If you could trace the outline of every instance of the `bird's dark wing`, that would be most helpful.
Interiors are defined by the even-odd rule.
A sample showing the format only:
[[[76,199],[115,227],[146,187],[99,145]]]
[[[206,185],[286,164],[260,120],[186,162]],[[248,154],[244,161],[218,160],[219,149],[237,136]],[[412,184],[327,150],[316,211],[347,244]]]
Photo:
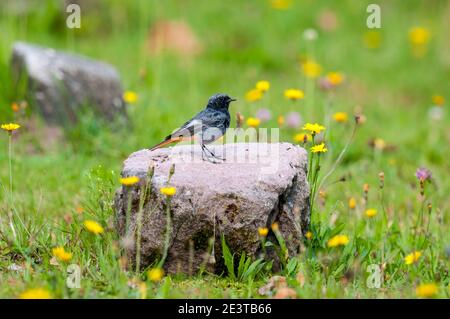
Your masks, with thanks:
[[[204,118],[203,114],[204,114],[206,110],[203,110],[200,112],[188,121],[184,123],[181,127],[166,137],[165,140],[168,140],[175,136],[186,135],[194,136],[196,134],[202,129],[202,120],[200,119]]]

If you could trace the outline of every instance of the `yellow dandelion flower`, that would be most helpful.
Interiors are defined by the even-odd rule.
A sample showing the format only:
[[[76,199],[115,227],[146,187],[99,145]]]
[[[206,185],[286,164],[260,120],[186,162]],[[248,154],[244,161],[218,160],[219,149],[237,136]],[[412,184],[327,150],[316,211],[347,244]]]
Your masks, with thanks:
[[[299,133],[294,136],[294,141],[298,143],[302,143],[306,141],[307,142],[312,141],[312,135],[305,133]]]
[[[3,124],[1,125],[1,129],[2,129],[8,132],[9,133],[11,133],[16,130],[20,128],[21,126],[18,124],[13,123],[9,123],[7,124]]]
[[[292,0],[270,0],[271,5],[273,9],[281,10],[285,10],[289,8],[292,4]]]
[[[33,289],[29,289],[21,293],[19,297],[22,299],[50,299],[51,297],[51,295],[48,290],[41,288],[31,288]]]
[[[302,90],[296,89],[288,89],[284,91],[284,96],[288,99],[292,100],[296,100],[303,99],[304,97],[304,93]]]
[[[271,227],[271,228],[274,232],[279,230],[279,227],[278,222],[277,224],[276,222],[272,224]]]
[[[260,124],[260,120],[257,118],[249,117],[246,122],[248,126],[253,127],[258,127]]]
[[[436,284],[432,283],[427,283],[429,284],[423,284],[419,285],[416,289],[416,293],[417,297],[424,298],[430,298],[434,296],[438,293],[438,287]]]
[[[256,83],[256,89],[262,92],[265,92],[269,90],[270,86],[270,82],[265,80],[261,80]]]
[[[421,256],[422,254],[422,252],[420,251],[415,251],[411,253],[404,257],[404,261],[406,265],[411,265],[417,262]]]
[[[325,143],[320,143],[322,144],[315,145],[310,148],[311,152],[314,153],[324,153],[328,151],[325,145]]]
[[[146,299],[147,297],[147,286],[145,282],[140,282],[138,287],[139,289],[140,300],[141,299]]]
[[[128,177],[120,178],[120,183],[125,186],[131,186],[139,182],[140,178],[136,176],[130,176]]]
[[[285,122],[285,120],[284,116],[280,115],[279,115],[277,119],[277,122],[279,126],[283,126]]]
[[[337,235],[333,237],[327,242],[327,246],[331,248],[339,246],[343,246],[347,245],[349,241],[349,237],[345,235]]]
[[[311,231],[307,231],[305,235],[305,236],[309,241],[311,239],[313,234],[312,233]]]
[[[258,231],[259,236],[264,237],[266,237],[268,234],[268,230],[269,232],[268,228],[264,227],[260,227],[259,226]]]
[[[252,102],[257,101],[261,99],[263,95],[263,92],[257,89],[252,89],[246,93],[245,97],[247,101]]]
[[[160,189],[160,193],[164,195],[169,196],[169,197],[175,195],[176,193],[176,189],[177,188],[168,186],[166,187],[161,187]]]
[[[432,97],[432,101],[434,105],[441,106],[443,106],[445,103],[445,98],[443,96],[439,95],[433,95]]]
[[[61,261],[66,262],[71,260],[73,255],[72,254],[72,253],[65,251],[64,247],[60,246],[61,247],[56,247],[52,249],[52,252],[55,257]]]
[[[333,115],[333,119],[337,122],[340,123],[347,122],[348,118],[348,114],[345,112],[337,112]]]
[[[338,72],[329,72],[326,77],[327,80],[331,85],[336,86],[340,85],[344,81],[344,77],[342,73]]]
[[[349,208],[351,209],[355,209],[356,207],[356,199],[352,197],[352,198],[349,199],[348,204]]]
[[[94,234],[100,234],[104,232],[104,228],[97,222],[93,220],[85,220],[84,223],[85,228],[90,232]]]
[[[147,273],[147,275],[148,279],[154,282],[158,282],[159,281],[163,278],[164,274],[164,270],[160,268],[151,268]]]
[[[312,79],[317,78],[321,73],[322,70],[321,65],[312,60],[307,60],[306,62],[302,63],[301,68],[302,66],[302,71],[305,76]]]
[[[137,102],[138,98],[138,94],[136,92],[130,91],[125,91],[123,94],[123,100],[127,103],[132,104]]]
[[[380,151],[384,150],[386,146],[386,142],[382,139],[380,138],[376,138],[374,141],[374,145],[375,149],[380,150]]]
[[[365,215],[369,218],[375,217],[377,214],[377,210],[375,209],[367,209],[365,213]]]
[[[325,131],[325,127],[316,123],[312,124],[310,123],[306,123],[303,127],[302,129],[308,131],[309,131],[313,134],[320,134],[324,129]]]
[[[417,45],[422,46],[420,45],[425,45],[429,42],[430,38],[430,33],[428,29],[423,27],[414,27],[410,29],[409,34],[409,39],[412,45]]]

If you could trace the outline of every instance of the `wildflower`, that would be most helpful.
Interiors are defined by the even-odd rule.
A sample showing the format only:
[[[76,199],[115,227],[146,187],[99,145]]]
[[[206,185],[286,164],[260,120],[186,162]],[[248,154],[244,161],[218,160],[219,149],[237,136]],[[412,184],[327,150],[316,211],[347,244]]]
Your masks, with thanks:
[[[271,0],[270,2],[273,9],[281,10],[285,10],[289,8],[292,4],[292,0]]]
[[[302,120],[300,114],[297,112],[289,112],[291,113],[287,114],[286,121],[286,125],[290,128],[296,128],[301,124]]]
[[[268,230],[269,232],[268,228],[264,227],[260,227],[259,226],[258,231],[259,236],[264,237],[266,237],[268,234]]]
[[[147,275],[148,279],[154,282],[158,282],[159,281],[163,278],[164,274],[164,270],[158,267],[159,268],[153,268],[148,271]]]
[[[294,100],[303,99],[304,97],[304,93],[302,90],[296,89],[288,89],[284,91],[284,95],[287,99]]]
[[[328,151],[327,148],[326,148],[324,143],[323,143],[316,145],[312,146],[310,150],[311,150],[312,153],[324,153]]]
[[[364,34],[363,39],[364,45],[369,49],[375,49],[380,47],[381,41],[381,34],[379,31],[375,31],[371,30],[373,31],[369,31]]]
[[[307,77],[312,79],[316,78],[320,75],[321,71],[321,67],[319,64],[312,60],[307,60],[306,62],[302,63],[302,68],[303,74]]]
[[[6,131],[11,134],[14,131],[20,128],[20,125],[18,124],[13,123],[9,123],[7,124],[3,124],[1,125],[1,129],[5,130]]]
[[[342,123],[347,121],[348,120],[348,116],[347,113],[343,112],[338,112],[333,115],[333,119],[337,122]]]
[[[120,183],[125,186],[131,186],[139,182],[140,178],[136,176],[130,176],[128,177],[120,178]]]
[[[337,86],[343,83],[344,77],[341,73],[337,72],[329,72],[326,76],[327,81],[333,86]]]
[[[271,229],[274,231],[278,231],[279,230],[279,226],[278,223],[274,222],[276,223],[274,223],[271,225]]]
[[[176,188],[174,187],[161,187],[160,190],[161,193],[165,195],[170,197],[171,196],[175,195],[176,193]]]
[[[52,252],[55,257],[61,261],[65,262],[71,260],[72,258],[72,253],[65,251],[64,247],[60,246],[52,249]]]
[[[12,103],[11,107],[12,111],[16,113],[17,112],[21,109],[20,108],[18,104],[19,103],[13,102],[15,103]]]
[[[416,176],[418,180],[423,182],[427,180],[431,180],[432,174],[429,170],[423,167],[416,169],[415,177]]]
[[[315,124],[307,123],[303,126],[303,130],[309,131],[313,134],[320,134],[324,129],[325,131],[325,127],[316,123]]]
[[[415,251],[405,256],[404,261],[406,265],[410,265],[416,263],[418,261],[422,254],[421,251]]]
[[[294,141],[298,143],[305,143],[312,140],[312,136],[310,134],[304,133],[299,133],[294,136]]]
[[[331,248],[339,246],[344,246],[348,244],[349,240],[348,236],[344,235],[337,235],[333,237],[327,242],[327,246]]]
[[[375,217],[377,214],[377,210],[375,209],[367,209],[365,213],[365,215],[369,218]]]
[[[261,91],[257,89],[252,89],[246,93],[245,97],[247,101],[252,102],[257,101],[261,99],[263,95],[262,91]]]
[[[146,299],[147,295],[147,286],[145,282],[140,282],[138,286],[139,290],[140,299]]]
[[[432,97],[432,101],[433,105],[439,106],[443,106],[445,103],[445,98],[443,96],[439,95],[433,95]]]
[[[285,122],[285,120],[284,116],[280,115],[279,115],[277,119],[277,122],[279,126],[283,126]]]
[[[97,222],[93,220],[85,220],[84,223],[85,228],[90,232],[94,234],[100,234],[104,232],[104,230],[102,226]]]
[[[316,30],[312,28],[307,28],[309,29],[304,30],[303,34],[303,38],[308,41],[313,41],[317,39],[318,35],[318,34]]]
[[[305,235],[305,236],[309,241],[312,237],[312,232],[311,231],[307,231]]]
[[[429,30],[423,27],[414,27],[410,29],[409,34],[409,39],[412,45],[419,45],[417,46],[426,45],[429,41],[430,37],[430,33]]]
[[[48,290],[41,288],[33,288],[25,291],[20,294],[20,298],[23,299],[50,299],[51,297],[50,292],[49,294]]]
[[[247,120],[247,125],[251,127],[258,127],[260,124],[260,119],[251,117],[250,116]]]
[[[438,286],[436,284],[432,283],[427,283],[429,284],[423,284],[419,285],[416,289],[416,293],[417,297],[425,298],[429,298],[432,297],[437,294],[438,290]]]
[[[256,114],[256,118],[260,119],[261,122],[266,122],[270,120],[271,118],[271,113],[269,109],[266,108],[262,108],[258,110]]]
[[[269,90],[270,86],[270,82],[265,80],[261,80],[256,83],[256,89],[262,92],[265,92]]]
[[[136,92],[130,91],[125,91],[123,94],[123,100],[127,103],[132,104],[137,102],[138,98],[138,94]]]
[[[348,205],[350,209],[355,209],[356,207],[356,199],[352,197],[352,198],[349,199]]]
[[[381,151],[385,149],[386,145],[386,143],[383,139],[379,138],[376,138],[373,142],[373,144],[375,148],[376,149]]]

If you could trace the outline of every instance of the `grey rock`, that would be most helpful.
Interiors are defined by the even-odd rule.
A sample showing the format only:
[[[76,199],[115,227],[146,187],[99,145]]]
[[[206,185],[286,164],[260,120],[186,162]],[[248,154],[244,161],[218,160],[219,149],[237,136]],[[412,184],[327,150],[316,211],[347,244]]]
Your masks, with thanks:
[[[97,115],[112,121],[119,113],[123,118],[125,114],[125,104],[122,98],[123,91],[119,75],[115,68],[108,64],[77,55],[25,43],[18,42],[14,44],[11,63],[14,81],[19,89],[22,83],[26,83],[26,97],[40,112],[48,123],[61,124],[76,122],[80,109],[84,106],[92,107],[92,111]]]
[[[228,246],[237,256],[242,252],[255,258],[261,257],[262,252],[261,243],[258,233],[258,227],[270,227],[274,221],[278,223],[280,231],[286,242],[290,255],[297,254],[303,235],[307,230],[310,218],[309,205],[309,186],[306,179],[307,163],[307,154],[304,149],[289,143],[238,143],[232,144],[209,146],[217,155],[227,158],[224,162],[212,163],[202,160],[201,150],[199,146],[188,145],[151,151],[143,150],[131,154],[124,163],[122,177],[135,176],[141,177],[139,183],[132,186],[123,186],[117,190],[115,199],[116,227],[120,235],[124,237],[128,234],[136,234],[139,204],[142,197],[141,266],[148,266],[163,256],[166,225],[167,198],[159,192],[159,188],[167,185],[170,168],[175,164],[175,171],[168,185],[176,187],[177,191],[170,201],[171,228],[168,254],[164,267],[167,272],[172,273],[180,272],[193,273],[202,267],[217,273],[224,270],[222,257],[221,236],[224,235]],[[275,253],[266,252],[266,258],[274,259],[274,265],[279,263]],[[129,256],[134,260],[136,249],[133,243]],[[154,167],[153,179],[148,177],[149,167]],[[274,235],[271,230],[267,238],[275,243]]]

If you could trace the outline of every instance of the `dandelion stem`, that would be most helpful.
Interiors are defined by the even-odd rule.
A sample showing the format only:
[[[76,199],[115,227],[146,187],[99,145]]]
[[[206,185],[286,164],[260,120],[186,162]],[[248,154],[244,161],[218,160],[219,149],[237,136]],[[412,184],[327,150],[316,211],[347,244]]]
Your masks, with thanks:
[[[319,189],[321,188],[324,183],[332,174],[336,169],[338,165],[339,165],[348,149],[352,142],[356,133],[358,123],[355,123],[350,137],[345,146],[334,163],[332,167],[328,172],[322,179],[319,184]],[[316,194],[313,195],[316,196]]]
[[[11,205],[13,205],[13,191],[12,166],[12,135],[10,132],[9,137],[9,179],[10,193]]]
[[[158,267],[161,268],[164,264],[168,254],[169,245],[170,241],[171,219],[170,212],[170,198],[171,197],[167,196],[166,203],[166,226],[165,243],[163,255],[161,260],[159,263]]]

